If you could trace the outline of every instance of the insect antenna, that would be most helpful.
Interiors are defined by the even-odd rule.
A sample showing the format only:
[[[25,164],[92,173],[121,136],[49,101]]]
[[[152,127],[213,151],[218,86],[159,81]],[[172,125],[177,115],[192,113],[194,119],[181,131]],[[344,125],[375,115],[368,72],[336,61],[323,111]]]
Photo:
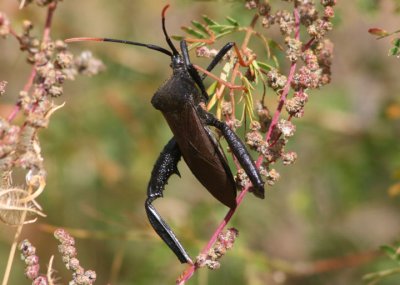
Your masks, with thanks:
[[[163,8],[162,13],[162,29],[166,39],[168,45],[171,49],[173,53],[173,55],[179,55],[179,53],[173,44],[166,30],[165,23],[165,18],[166,10],[171,6],[168,4]]]
[[[86,37],[84,37],[70,38],[65,40],[66,43],[85,41],[106,42],[120,43],[130,45],[140,46],[163,53],[171,57],[174,55],[179,55],[179,53],[173,44],[166,30],[165,23],[165,17],[166,11],[169,7],[170,5],[168,4],[163,8],[162,13],[162,29],[166,39],[168,46],[171,48],[172,52],[162,47],[156,45],[137,42],[125,40],[114,39],[108,38]]]
[[[75,38],[70,38],[65,40],[66,43],[76,42],[83,41],[107,42],[120,43],[130,45],[141,46],[145,47],[149,49],[158,51],[172,57],[173,54],[168,50],[156,45],[140,43],[126,40],[113,39],[107,38],[86,37],[79,37]]]

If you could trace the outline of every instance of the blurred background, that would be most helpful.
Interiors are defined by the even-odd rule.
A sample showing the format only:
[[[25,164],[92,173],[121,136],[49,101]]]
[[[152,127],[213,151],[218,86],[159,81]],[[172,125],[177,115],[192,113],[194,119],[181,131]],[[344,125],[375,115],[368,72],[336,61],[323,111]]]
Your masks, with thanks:
[[[399,59],[387,56],[390,39],[377,40],[367,32],[370,27],[381,27],[389,31],[400,29],[399,15],[394,13],[394,1],[342,1],[336,7],[335,29],[329,36],[335,45],[332,84],[311,93],[304,117],[296,121],[297,131],[287,148],[297,152],[298,160],[294,165],[286,167],[280,163],[276,166],[282,177],[274,187],[267,187],[265,201],[248,195],[230,224],[241,231],[235,247],[222,260],[221,268],[217,271],[199,270],[188,284],[273,284],[308,285],[361,284],[363,274],[395,266],[387,257],[374,255],[382,244],[391,244],[399,239],[400,225],[399,197],[388,195],[389,187],[396,183],[396,173],[400,168],[400,124],[398,107],[400,100]],[[77,43],[70,46],[75,53],[88,49],[106,64],[106,71],[94,77],[80,77],[64,86],[64,95],[57,99],[58,103],[66,102],[65,107],[53,115],[49,128],[39,133],[48,174],[46,191],[38,199],[48,217],[23,228],[22,238],[29,238],[36,248],[44,271],[51,254],[56,254],[53,266],[62,280],[58,283],[67,284],[70,276],[57,253],[57,243],[52,234],[54,227],[66,227],[76,238],[81,266],[97,271],[97,284],[172,284],[185,268],[155,234],[148,223],[143,206],[148,180],[156,157],[172,135],[160,113],[151,107],[150,100],[155,91],[170,74],[169,59],[163,55],[141,48],[105,43]],[[68,0],[60,3],[56,11],[52,32],[52,39],[85,36],[120,38],[165,46],[160,26],[160,13],[166,1],[123,0],[115,1],[86,1]],[[211,197],[181,162],[179,166],[182,177],[172,176],[163,198],[155,203],[193,257],[206,243],[227,209]],[[205,14],[222,22],[225,16],[232,16],[245,26],[250,22],[253,12],[243,9],[242,1],[205,1],[171,0],[167,18],[167,29],[174,35],[184,35],[180,28]],[[29,75],[30,69],[14,38],[0,41],[0,80],[8,80],[7,93],[1,99],[1,115],[7,116]],[[15,29],[19,31],[23,19],[30,18],[41,32],[46,12],[34,4],[19,12],[17,1],[1,0],[0,9],[8,14]],[[0,224],[0,268],[3,273],[15,229]],[[17,258],[14,263],[10,284],[29,284],[23,275],[23,263]],[[217,49],[229,40],[242,41],[244,34],[239,33],[215,43]],[[378,284],[399,284],[400,277],[395,276]],[[253,39],[249,48],[259,49],[260,42]],[[193,60],[204,67],[207,61],[193,56]],[[302,271],[296,276],[289,273]]]

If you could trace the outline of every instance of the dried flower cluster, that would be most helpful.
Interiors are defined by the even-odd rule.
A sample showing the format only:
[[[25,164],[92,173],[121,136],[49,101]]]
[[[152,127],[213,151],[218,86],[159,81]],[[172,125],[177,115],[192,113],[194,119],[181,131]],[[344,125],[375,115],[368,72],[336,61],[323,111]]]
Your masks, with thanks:
[[[60,242],[58,249],[62,256],[62,259],[68,269],[73,271],[72,277],[72,281],[69,282],[69,285],[90,285],[94,283],[96,279],[96,273],[92,270],[85,271],[79,264],[79,260],[76,258],[77,254],[77,251],[75,247],[75,240],[70,234],[63,229],[57,229],[54,233],[55,238]],[[52,262],[52,257],[50,260],[47,272],[46,274],[40,274],[40,270],[39,257],[36,253],[36,248],[26,239],[20,243],[19,248],[21,252],[21,258],[25,263],[25,276],[32,281],[32,285],[54,285],[55,283],[53,275]]]
[[[27,61],[31,66],[31,73],[19,95],[14,108],[7,118],[0,117],[0,171],[1,175],[0,188],[0,221],[8,225],[18,226],[14,237],[14,244],[16,244],[24,224],[35,222],[37,218],[28,216],[35,215],[45,216],[36,200],[43,191],[46,184],[46,177],[38,134],[39,130],[48,126],[52,114],[65,104],[57,105],[52,101],[63,94],[63,85],[66,80],[73,80],[76,74],[94,75],[104,68],[101,62],[93,58],[90,53],[84,53],[76,58],[69,52],[65,43],[60,40],[53,41],[50,35],[53,18],[59,0],[23,0],[19,2],[21,9],[32,2],[47,9],[45,24],[41,37],[36,35],[33,23],[28,20],[23,20],[20,34],[15,31],[9,18],[6,14],[0,11],[0,37],[5,39],[9,36],[17,40],[20,50],[27,54]],[[21,244],[22,256],[27,264],[26,275],[34,285],[54,285],[51,279],[51,272],[44,276],[39,274],[38,258],[35,254],[35,249],[27,240]],[[12,246],[2,284],[7,284],[15,252],[15,246]],[[77,273],[77,282],[70,284],[91,284],[94,280],[92,272],[88,271],[86,278]],[[13,174],[17,170],[20,175],[22,170],[25,175],[25,184],[13,181]],[[0,95],[5,94],[6,82],[0,79]],[[17,115],[23,117],[22,123],[18,125],[12,123]],[[90,279],[89,283],[84,280]]]
[[[63,92],[63,85],[66,80],[73,80],[77,74],[94,75],[104,68],[103,64],[88,52],[84,52],[76,58],[69,52],[65,43],[60,40],[51,41],[50,35],[51,21],[58,1],[39,1],[35,3],[41,6],[46,6],[48,10],[46,24],[43,34],[42,39],[34,35],[34,24],[28,20],[22,21],[22,30],[20,34],[15,32],[8,17],[0,11],[0,35],[4,38],[11,34],[18,42],[20,50],[27,53],[27,62],[32,65],[31,75],[18,97],[18,101],[12,113],[7,118],[0,118],[0,170],[3,174],[0,192],[0,217],[3,222],[13,225],[25,222],[20,220],[22,211],[26,209],[27,213],[43,215],[39,206],[32,197],[33,192],[38,193],[38,189],[43,190],[46,178],[46,172],[43,166],[43,161],[38,134],[39,129],[48,127],[51,115],[64,105],[57,105],[53,102],[53,98],[61,96]],[[18,168],[26,170],[26,186],[15,186],[12,181],[13,171]],[[11,122],[21,110],[25,118],[21,126],[15,125]],[[5,93],[6,81],[0,81],[0,95]],[[22,1],[22,6],[27,5],[33,1]],[[29,182],[35,176],[35,184]]]
[[[308,100],[309,90],[318,88],[330,82],[333,45],[325,36],[332,28],[331,20],[334,15],[333,7],[337,2],[320,0],[323,10],[321,15],[313,0],[293,0],[284,2],[292,2],[297,14],[282,9],[275,11],[269,1],[262,1],[250,0],[245,2],[248,9],[257,9],[264,28],[269,28],[274,25],[278,25],[286,45],[286,57],[294,67],[301,65],[293,75],[289,77],[276,68],[271,68],[266,74],[267,85],[276,93],[279,99],[279,104],[285,108],[288,114],[288,118],[275,121],[271,128],[271,117],[267,108],[261,102],[257,108],[259,119],[259,125],[252,123],[250,130],[246,135],[246,142],[250,148],[261,154],[264,158],[262,172],[270,186],[279,178],[279,173],[270,166],[281,159],[285,166],[294,163],[297,157],[296,152],[284,150],[288,139],[293,136],[296,129],[291,118],[301,118],[304,114],[304,108]],[[310,37],[304,42],[300,39],[299,32],[302,25]],[[240,172],[237,176],[240,184],[242,185]],[[262,135],[268,131],[267,141]],[[290,97],[289,87],[293,91]],[[278,114],[281,112],[278,105]]]
[[[7,82],[8,81],[0,81],[0,96],[4,94],[6,90]]]
[[[214,58],[217,54],[219,51],[219,50],[212,48],[211,49],[206,46],[201,46],[196,49],[196,55],[197,57]],[[232,52],[229,52],[228,53],[224,55],[223,60],[228,61],[230,60]]]
[[[58,249],[62,256],[62,259],[67,269],[72,271],[73,280],[68,284],[73,285],[90,285],[94,283],[96,279],[96,272],[92,270],[85,271],[83,267],[81,266],[78,258],[77,257],[77,250],[75,246],[75,241],[73,237],[69,233],[63,229],[57,229],[54,233],[55,238],[60,242]]]
[[[6,37],[10,32],[10,22],[6,14],[0,12],[0,37]]]
[[[25,268],[25,276],[30,280],[32,280],[32,285],[50,285],[54,284],[50,277],[48,276],[52,274],[40,274],[40,270],[39,257],[36,253],[36,248],[28,241],[30,240],[25,239],[20,243],[19,248],[21,252],[21,258],[25,263],[26,267]],[[50,267],[50,273],[52,270]]]
[[[42,176],[38,175],[32,176],[28,172],[26,184],[28,185],[26,189],[15,187],[12,186],[11,179],[11,172],[3,172],[1,177],[0,204],[0,221],[8,225],[14,226],[26,223],[30,223],[36,221],[36,219],[26,220],[26,215],[35,215],[46,216],[42,213],[40,205],[35,200],[42,192],[45,186],[45,182]]]
[[[225,255],[226,251],[232,248],[235,241],[239,234],[238,230],[234,228],[229,228],[226,232],[220,233],[216,242],[213,247],[209,250],[207,254],[200,254],[196,259],[195,266],[199,267],[203,267],[207,266],[210,269],[218,269],[220,266],[219,260]]]
[[[304,109],[309,97],[309,91],[324,86],[330,82],[333,45],[325,36],[332,28],[331,20],[334,16],[335,0],[320,0],[318,5],[315,0],[284,0],[280,1],[258,0],[245,0],[245,7],[255,13],[249,25],[242,26],[238,21],[230,17],[225,18],[228,23],[220,23],[203,15],[204,25],[192,20],[192,27],[184,27],[184,31],[190,36],[185,38],[196,47],[197,56],[214,58],[218,51],[206,46],[230,33],[245,32],[244,41],[234,47],[228,57],[224,58],[222,70],[218,79],[207,89],[210,99],[206,108],[214,110],[217,118],[224,121],[234,130],[241,126],[245,126],[245,141],[248,147],[259,154],[256,164],[267,185],[273,186],[281,176],[272,166],[280,161],[285,165],[293,164],[297,158],[297,153],[286,149],[288,140],[294,136],[296,129],[294,119],[304,116]],[[178,284],[184,284],[198,267],[207,266],[214,269],[219,266],[214,257],[215,247],[219,248],[221,242],[216,242],[214,248],[210,248],[216,238],[235,213],[237,207],[228,212],[194,265],[192,266],[177,280]],[[236,199],[239,206],[248,190],[252,192],[248,178],[244,170],[239,165],[235,179],[238,187],[243,190]],[[265,48],[265,53],[259,52],[255,54],[248,46],[252,37],[260,39]],[[278,98],[276,106],[266,106],[266,97],[272,95]],[[281,33],[281,37],[268,38],[272,33],[266,30],[276,26]],[[277,61],[281,57],[282,49],[289,64],[289,70],[284,70],[280,67],[288,65]],[[257,94],[262,86],[263,94]]]

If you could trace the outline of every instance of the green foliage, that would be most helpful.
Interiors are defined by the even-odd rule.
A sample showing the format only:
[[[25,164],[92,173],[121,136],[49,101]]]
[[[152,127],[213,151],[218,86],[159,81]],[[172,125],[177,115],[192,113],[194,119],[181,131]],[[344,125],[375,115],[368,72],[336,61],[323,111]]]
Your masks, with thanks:
[[[399,242],[393,245],[385,245],[381,246],[381,250],[393,261],[397,264],[397,267],[388,269],[385,269],[375,272],[364,275],[363,280],[369,285],[377,284],[384,280],[396,275],[399,276],[400,274],[400,244]]]
[[[392,42],[393,46],[389,51],[389,55],[392,56],[400,56],[400,38],[394,38]]]

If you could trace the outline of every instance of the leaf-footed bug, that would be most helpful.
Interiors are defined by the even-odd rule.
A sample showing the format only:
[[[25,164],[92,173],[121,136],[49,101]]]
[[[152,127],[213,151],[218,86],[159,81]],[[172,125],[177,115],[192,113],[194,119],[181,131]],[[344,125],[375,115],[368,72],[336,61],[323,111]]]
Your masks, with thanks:
[[[153,168],[147,191],[147,198],[145,202],[145,209],[149,220],[154,229],[175,254],[182,263],[192,263],[190,257],[166,222],[161,217],[152,204],[155,199],[163,196],[163,192],[169,178],[173,174],[179,175],[177,165],[182,156],[192,172],[202,185],[219,201],[230,208],[236,207],[236,186],[233,176],[223,152],[216,139],[210,131],[209,126],[217,128],[226,140],[230,148],[252,183],[254,194],[260,198],[264,198],[264,183],[252,159],[243,143],[229,126],[216,118],[203,107],[208,100],[208,96],[203,83],[206,73],[201,77],[190,61],[187,44],[185,40],[180,41],[181,54],[176,49],[167,33],[165,26],[165,14],[169,4],[162,9],[162,29],[167,43],[171,51],[156,45],[123,40],[104,38],[71,38],[65,42],[92,41],[113,42],[139,46],[158,51],[167,55],[171,58],[172,75],[156,92],[151,101],[152,105],[162,112],[173,134],[173,138],[169,141],[162,151]],[[206,69],[210,72],[229,50],[233,47],[235,43],[228,42],[219,52]]]

